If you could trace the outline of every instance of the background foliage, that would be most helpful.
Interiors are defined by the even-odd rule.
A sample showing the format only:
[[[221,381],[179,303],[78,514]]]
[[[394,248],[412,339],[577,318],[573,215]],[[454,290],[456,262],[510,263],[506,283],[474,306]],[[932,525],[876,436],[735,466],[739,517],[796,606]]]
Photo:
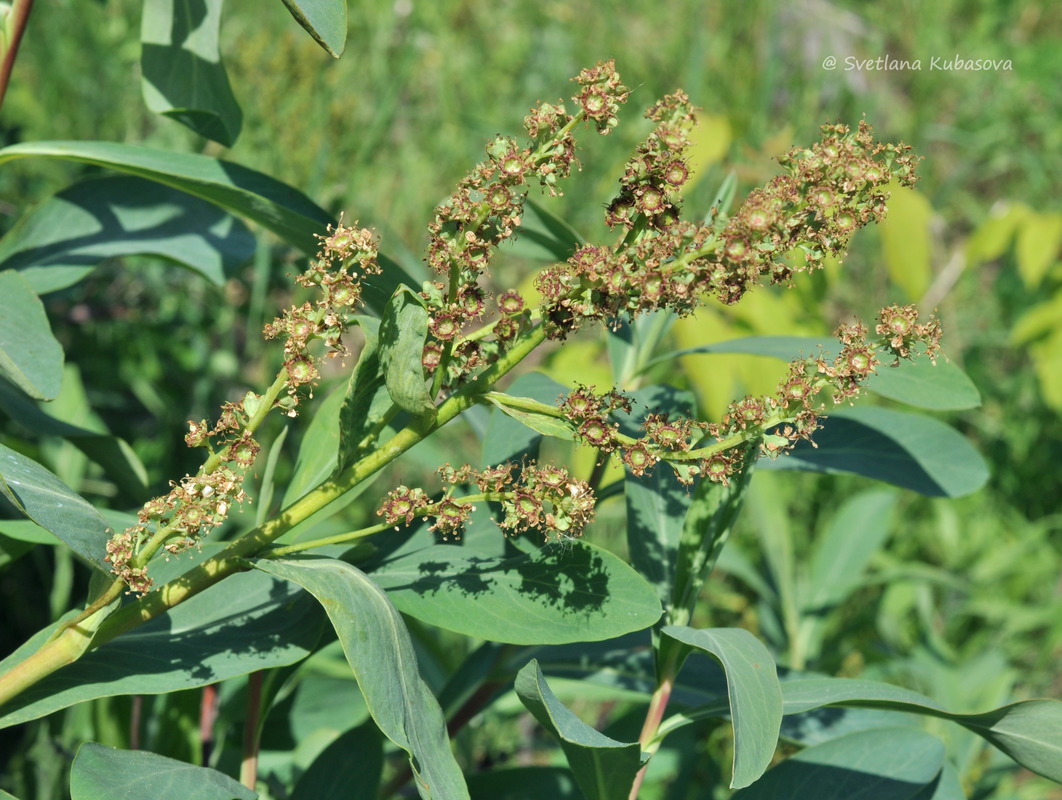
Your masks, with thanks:
[[[671,343],[679,349],[759,333],[823,336],[845,314],[870,315],[884,296],[940,308],[948,357],[974,378],[983,406],[946,415],[988,459],[993,479],[979,493],[954,501],[891,492],[854,477],[760,474],[724,568],[728,577],[711,585],[700,623],[743,625],[764,638],[789,666],[895,682],[923,692],[956,711],[978,712],[1013,698],[1062,695],[1057,663],[1062,651],[1062,539],[1054,469],[1062,456],[1062,217],[1055,176],[1062,174],[1061,8],[1047,2],[779,3],[628,2],[621,10],[593,2],[362,3],[351,7],[345,55],[333,61],[295,25],[279,3],[227,0],[220,41],[225,67],[242,112],[239,137],[229,150],[147,110],[141,97],[140,2],[54,0],[33,16],[0,121],[3,144],[50,139],[101,139],[224,156],[300,187],[321,206],[379,229],[388,251],[416,276],[430,210],[482,154],[482,143],[520,117],[533,99],[552,99],[581,66],[614,56],[641,106],[681,85],[703,110],[689,206],[705,207],[731,170],[741,193],[777,171],[771,157],[812,138],[822,122],[871,120],[880,139],[904,139],[926,158],[918,191],[896,197],[889,223],[859,235],[846,263],[789,292],[759,292],[732,310],[714,310],[676,324]],[[46,296],[49,319],[68,356],[62,393],[47,411],[65,422],[125,438],[148,469],[142,481],[156,490],[195,465],[181,439],[185,425],[271,375],[280,359],[258,333],[286,297],[299,255],[258,230],[216,284],[156,259],[111,259],[82,283]],[[0,565],[19,560],[0,574],[0,651],[7,652],[84,595],[86,577],[62,549],[30,546],[0,529]],[[80,741],[91,727],[104,744],[127,747],[127,697],[82,706],[34,727],[0,733],[11,789],[23,798],[58,796],[62,744]],[[692,391],[705,412],[716,415],[733,397],[774,385],[781,363],[740,355],[698,355],[651,377]],[[856,523],[882,544],[866,552],[848,602],[820,621],[799,601],[821,542]],[[629,112],[623,127],[593,150],[584,168],[595,180],[574,181],[554,209],[590,235],[600,230],[600,211],[628,154],[647,129]],[[80,493],[118,509],[133,503],[75,447],[7,421],[3,441],[38,458]],[[1052,798],[1059,789],[981,751],[974,737],[942,727],[972,796]],[[96,168],[39,160],[0,168],[1,225],[7,230],[34,203]],[[278,774],[307,763],[337,735],[321,698],[290,698],[299,730],[273,740]],[[148,701],[163,722],[153,734],[156,751],[194,760],[196,698],[179,694]],[[414,464],[380,483],[415,482],[442,461],[471,460],[479,445],[467,430],[422,447]],[[586,365],[604,362],[599,339],[578,339],[538,365],[556,382],[595,382]],[[491,760],[516,745],[489,724],[461,740],[468,759]],[[952,72],[927,68],[929,58],[1011,58],[1011,71]],[[422,659],[444,673],[468,644],[442,632]],[[921,70],[845,70],[846,57],[922,60]],[[606,503],[592,541],[623,551]],[[529,274],[518,253],[497,285],[517,285]],[[854,503],[869,496],[880,512],[853,524]],[[314,664],[326,676],[337,656],[326,651]],[[578,452],[574,461],[586,474],[593,464]],[[832,72],[821,65],[830,54],[842,62]],[[280,460],[281,478],[300,467]],[[352,518],[375,502],[353,503]]]

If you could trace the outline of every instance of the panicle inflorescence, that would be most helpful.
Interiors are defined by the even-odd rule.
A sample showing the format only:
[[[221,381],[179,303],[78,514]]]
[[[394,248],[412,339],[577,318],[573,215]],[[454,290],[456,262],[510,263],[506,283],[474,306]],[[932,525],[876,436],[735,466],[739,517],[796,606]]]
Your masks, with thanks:
[[[317,339],[324,341],[328,357],[345,357],[349,352],[342,338],[347,331],[349,318],[361,299],[362,283],[365,278],[379,273],[377,239],[371,230],[340,224],[328,227],[328,235],[319,237],[321,246],[316,259],[306,271],[294,278],[300,286],[316,289],[317,299],[290,308],[279,317],[265,326],[264,333],[267,339],[283,337],[288,393],[284,406],[291,416],[295,415],[299,387],[314,384],[319,378],[318,359],[307,350],[310,342]]]
[[[439,475],[448,488],[441,499],[432,501],[423,490],[399,486],[386,496],[377,511],[389,525],[410,524],[415,517],[422,516],[434,520],[429,528],[445,539],[459,535],[479,500],[499,503],[502,509],[501,527],[507,532],[516,533],[532,530],[541,532],[546,539],[578,536],[594,517],[595,500],[588,484],[572,477],[566,469],[530,461],[519,466],[509,463],[478,470],[468,465],[457,468],[447,465],[439,469]],[[474,485],[480,493],[473,497],[457,498],[451,493],[460,485]]]
[[[422,295],[430,311],[429,332],[422,361],[427,371],[446,369],[441,386],[462,380],[488,363],[527,327],[522,298],[512,290],[504,293],[493,305],[499,317],[493,327],[494,340],[487,345],[461,338],[468,326],[481,321],[491,305],[479,281],[497,246],[511,237],[520,224],[529,183],[536,181],[549,194],[558,194],[558,181],[569,176],[576,162],[573,128],[580,119],[592,122],[601,133],[608,133],[616,124],[616,111],[629,95],[610,60],[583,71],[575,79],[581,91],[571,100],[578,111],[570,114],[563,102],[539,104],[524,120],[532,141],[525,147],[511,137],[499,136],[486,145],[487,160],[477,165],[461,182],[449,199],[437,208],[430,226],[426,261],[439,278],[427,284]]]

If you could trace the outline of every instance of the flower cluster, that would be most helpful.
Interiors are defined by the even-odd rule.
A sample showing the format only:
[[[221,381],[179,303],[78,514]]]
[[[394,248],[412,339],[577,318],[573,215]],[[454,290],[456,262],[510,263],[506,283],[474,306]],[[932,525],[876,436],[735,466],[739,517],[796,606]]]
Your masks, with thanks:
[[[643,433],[638,438],[623,434],[611,414],[631,412],[631,400],[614,390],[599,395],[590,387],[581,386],[561,399],[556,413],[570,423],[576,440],[607,454],[617,453],[630,473],[640,477],[662,461],[668,462],[681,482],[689,483],[698,476],[726,484],[744,465],[749,442],[759,440],[761,452],[772,457],[791,448],[801,439],[810,440],[828,407],[822,395],[833,405],[855,398],[881,362],[878,355],[885,352],[898,358],[910,358],[917,343],[932,357],[939,351],[940,325],[935,318],[920,324],[914,306],[891,306],[880,311],[879,339],[869,341],[867,327],[860,323],[841,324],[834,333],[842,345],[839,354],[830,361],[822,356],[793,360],[773,396],[747,396],[730,404],[719,422],[710,423],[658,413],[647,413],[642,422]]]
[[[138,524],[116,535],[108,542],[106,559],[115,575],[125,581],[133,592],[144,593],[150,589],[152,582],[143,565],[133,560],[146,541],[157,539],[165,553],[176,555],[196,545],[200,539],[226,520],[232,508],[247,501],[243,485],[247,472],[256,460],[260,447],[248,428],[249,422],[261,406],[262,398],[249,391],[242,402],[224,404],[217,423],[212,429],[206,421],[190,421],[186,442],[190,447],[206,447],[212,454],[199,474],[172,483],[170,493],[147,501],[138,513]]]
[[[498,502],[502,510],[501,528],[514,534],[530,530],[540,531],[546,539],[578,536],[594,517],[595,500],[589,485],[572,477],[566,469],[550,465],[540,465],[532,461],[519,467],[510,463],[479,470],[467,465],[457,468],[447,465],[439,469],[440,476],[450,487],[442,499],[432,502],[422,489],[401,486],[388,493],[377,512],[389,525],[410,524],[415,517],[422,516],[435,519],[429,529],[445,538],[458,535],[479,501]],[[478,495],[455,498],[450,494],[456,486],[474,485],[480,490]]]
[[[625,237],[614,247],[586,246],[565,262],[542,271],[536,283],[545,300],[543,312],[553,338],[562,338],[586,320],[605,320],[662,308],[688,315],[706,295],[730,305],[758,282],[787,283],[795,271],[817,268],[827,254],[842,255],[854,230],[885,216],[887,195],[884,186],[892,180],[906,186],[913,185],[915,161],[906,145],[874,143],[869,125],[862,123],[854,134],[845,125],[824,125],[822,141],[808,149],[795,149],[779,160],[787,172],[752,192],[733,216],[718,214],[711,224],[694,224],[679,219],[678,192],[690,173],[684,157],[694,114],[684,93],[667,96],[646,113],[658,125],[627,165],[618,196],[607,208],[606,223],[623,228]]]
[[[324,340],[329,357],[345,356],[349,352],[342,339],[347,330],[348,318],[361,299],[361,283],[367,276],[379,273],[377,242],[372,231],[340,224],[328,227],[328,235],[320,237],[321,247],[316,259],[305,272],[294,279],[300,286],[318,289],[316,301],[293,306],[264,328],[266,339],[284,337],[284,364],[288,385],[288,396],[282,403],[293,417],[298,400],[297,390],[300,386],[312,384],[319,378],[317,361],[308,351],[308,344],[315,339]]]
[[[488,300],[479,280],[491,257],[493,249],[513,235],[521,220],[528,182],[535,179],[548,193],[557,194],[557,181],[568,176],[577,163],[572,129],[581,118],[593,122],[601,133],[608,133],[616,123],[615,112],[628,95],[611,61],[586,70],[574,79],[582,89],[572,100],[579,112],[570,115],[563,104],[540,103],[525,119],[525,126],[533,141],[525,148],[509,137],[500,136],[486,145],[487,161],[479,164],[464,178],[449,199],[437,208],[430,229],[426,261],[439,278],[426,286],[423,295],[432,313],[422,362],[428,371],[445,370],[439,387],[459,380],[488,363],[497,353],[499,347],[519,334],[521,324],[511,307],[520,297],[509,292],[496,302],[500,317],[495,329],[496,339],[486,348],[477,338],[460,338],[467,326],[484,318]]]

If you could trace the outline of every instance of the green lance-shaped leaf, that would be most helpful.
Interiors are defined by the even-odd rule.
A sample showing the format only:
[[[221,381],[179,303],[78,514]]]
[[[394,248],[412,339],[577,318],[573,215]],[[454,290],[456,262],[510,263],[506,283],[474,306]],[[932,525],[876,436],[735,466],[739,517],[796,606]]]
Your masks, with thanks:
[[[542,725],[558,737],[576,781],[588,800],[613,800],[627,797],[637,773],[648,759],[637,742],[619,742],[599,732],[581,720],[557,699],[545,680],[537,661],[533,659],[516,675],[515,690],[522,703]]]
[[[1028,700],[1007,705],[979,714],[957,714],[949,712],[931,699],[912,691],[873,681],[833,678],[808,678],[788,681],[783,685],[786,715],[801,713],[825,706],[839,705],[889,709],[932,716],[954,721],[986,739],[1023,766],[1045,777],[1062,783],[1062,702],[1048,699]]]
[[[624,480],[624,490],[627,514],[627,540],[632,566],[655,586],[661,603],[670,611],[673,601],[684,521],[693,499],[690,489],[679,482],[671,468],[665,464],[660,464],[648,474],[638,477],[627,468]],[[680,418],[690,416],[693,404],[693,395],[663,386],[654,386],[631,393],[635,408],[654,413],[667,413]],[[622,433],[636,437],[644,435],[641,418],[622,414],[618,416]]]
[[[428,312],[420,298],[411,290],[401,286],[390,300],[379,329],[379,343],[380,359],[389,395],[398,407],[416,416],[434,420],[436,409],[427,387],[422,364],[422,358],[428,324]]]
[[[973,446],[953,428],[930,417],[874,407],[833,410],[813,436],[814,446],[802,441],[789,453],[774,460],[763,458],[758,462],[761,469],[784,469],[832,473],[848,472],[880,480],[933,497],[962,497],[982,487],[989,477],[987,465]]]
[[[503,397],[497,411],[492,413],[486,434],[483,439],[482,462],[484,466],[492,466],[508,461],[520,461],[524,456],[536,459],[543,434],[517,417],[505,412]],[[554,403],[570,390],[541,372],[531,372],[520,376],[508,388],[508,396],[525,398],[544,403]]]
[[[738,788],[750,785],[764,773],[774,756],[783,714],[782,695],[774,660],[765,646],[748,631],[732,628],[704,629],[699,630],[681,626],[667,626],[661,630],[662,635],[713,658],[722,666],[727,678],[728,700],[734,732],[734,756],[731,788]]]
[[[56,291],[78,282],[106,259],[131,255],[155,256],[193,270],[218,286],[254,255],[255,239],[243,223],[211,202],[143,177],[123,175],[87,179],[68,187],[23,216],[0,240],[0,266],[18,270],[37,293]]]
[[[401,616],[382,589],[359,570],[345,562],[324,558],[302,558],[280,561],[257,560],[254,565],[259,569],[298,584],[314,595],[326,610],[374,719],[384,735],[409,754],[418,790],[424,800],[460,800],[469,796],[463,777],[450,749],[444,718],[438,702],[420,676],[410,637]]]
[[[551,263],[567,260],[585,242],[584,238],[564,220],[533,200],[527,200],[524,205],[524,212],[520,226],[519,235],[509,246],[516,256],[530,260]]]
[[[327,226],[336,220],[296,189],[264,174],[237,164],[204,156],[109,142],[87,141],[22,142],[0,150],[0,163],[19,158],[38,156],[87,163],[139,176],[181,190],[258,223],[305,253],[313,255],[320,248],[314,234],[323,234]]]
[[[106,554],[105,545],[111,534],[107,524],[97,510],[83,498],[76,494],[57,477],[33,460],[0,444],[0,491],[27,517],[53,534],[88,562],[104,572],[109,572],[109,566],[104,560]]]
[[[503,413],[539,434],[574,442],[575,434],[575,424],[568,420],[534,407],[540,402],[529,398],[516,397],[499,392],[491,392],[487,397],[490,402]]]
[[[90,742],[80,747],[71,766],[70,787],[71,800],[113,800],[117,798],[149,797],[153,800],[186,800],[193,797],[197,800],[257,800],[258,794],[230,777],[213,769],[193,765],[153,753],[141,751],[125,751]]]
[[[202,156],[108,142],[53,141],[21,143],[0,149],[0,164],[16,158],[39,156],[82,162],[130,173],[185,192],[259,224],[308,255],[315,255],[320,247],[318,239],[336,220],[296,189],[266,175],[234,163]],[[381,254],[377,260],[383,272],[367,280],[363,292],[364,303],[377,312],[382,312],[397,286],[416,284],[397,262]]]
[[[200,135],[229,147],[236,142],[242,123],[242,113],[231,88],[218,48],[219,32],[223,0],[144,0],[141,30],[141,84],[145,102],[150,110],[176,120]]]
[[[59,392],[63,369],[63,350],[52,334],[42,303],[25,279],[13,270],[4,270],[0,275],[0,367],[0,374],[29,396],[41,400],[55,399]]]
[[[319,605],[311,597],[288,582],[254,571],[233,575],[131,631],[107,642],[37,683],[0,709],[0,727],[18,724],[85,701],[119,695],[158,694],[200,687],[256,671],[288,666],[306,658],[319,641],[324,621]],[[0,664],[2,674],[38,650],[56,628],[48,625]],[[160,584],[183,573],[190,566],[188,557],[152,563],[151,574]],[[199,563],[221,548],[213,544],[191,558]]]
[[[314,39],[325,51],[335,58],[339,58],[344,51],[347,34],[347,19],[346,0],[282,0],[295,19]]]
[[[433,625],[483,639],[518,644],[556,644],[607,639],[649,627],[660,617],[660,604],[650,584],[614,554],[587,543],[576,541],[507,559],[463,552],[464,548],[438,544],[401,556],[391,557],[372,574],[401,612]],[[501,534],[495,530],[490,532],[491,539]]]
[[[339,445],[336,472],[341,472],[364,455],[364,449],[372,446],[373,440],[362,442],[384,423],[392,409],[392,402],[386,384],[378,342],[380,322],[370,317],[359,317],[358,321],[365,337],[365,343],[355,367],[351,374],[339,415]]]
[[[147,493],[147,473],[142,463],[127,442],[109,434],[88,430],[52,417],[9,384],[0,381],[0,407],[9,417],[30,430],[43,435],[60,437],[70,442],[94,462],[100,465],[108,475],[118,486],[121,493],[127,496],[141,498]]]
[[[911,800],[941,777],[945,754],[943,742],[931,734],[911,728],[880,728],[850,734],[801,751],[772,768],[756,783],[733,794],[733,800],[803,800],[811,795],[817,800]]]
[[[683,522],[675,569],[672,597],[667,621],[676,624],[685,624],[690,619],[702,588],[720,555],[740,512],[750,481],[755,462],[750,459],[743,469],[731,476],[727,485],[701,479],[696,488],[692,502]]]

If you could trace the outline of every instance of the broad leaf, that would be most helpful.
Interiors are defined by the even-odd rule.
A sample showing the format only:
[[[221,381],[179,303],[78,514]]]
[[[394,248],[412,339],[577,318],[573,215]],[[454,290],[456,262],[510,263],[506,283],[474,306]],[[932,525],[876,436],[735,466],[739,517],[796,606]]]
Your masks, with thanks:
[[[809,787],[813,787],[814,800],[911,800],[941,774],[945,755],[943,741],[929,733],[907,728],[883,728],[855,733],[800,751],[773,768],[753,785],[734,794],[734,800],[804,800],[809,797]]]
[[[831,411],[822,428],[813,435],[814,443],[800,442],[792,452],[773,460],[765,458],[759,460],[760,469],[800,470],[831,473],[848,472],[884,481],[934,497],[961,497],[980,489],[989,477],[987,466],[981,456],[965,438],[952,428],[929,417],[870,406]]]
[[[660,604],[652,587],[630,567],[608,551],[583,542],[574,541],[509,558],[488,557],[463,552],[462,546],[434,545],[386,562],[373,572],[373,579],[384,588],[399,610],[426,623],[480,638],[517,644],[549,644],[606,639],[649,627],[660,617]]]
[[[704,584],[718,560],[741,511],[755,465],[751,462],[739,473],[734,475],[726,485],[708,480],[701,480],[695,489],[692,501],[684,519],[674,574],[673,594],[668,616],[670,622],[685,624],[691,617]]]
[[[665,464],[660,464],[648,474],[638,477],[626,468],[624,480],[627,518],[626,535],[632,566],[655,587],[660,600],[668,610],[673,600],[680,541],[687,512],[693,500],[690,489],[679,482],[672,469]],[[631,393],[636,408],[652,413],[666,413],[689,417],[693,404],[693,395],[662,386],[657,386]],[[633,436],[645,435],[640,421],[646,414],[640,414],[637,423],[634,416],[619,416],[621,432]]]
[[[369,723],[351,729],[336,739],[318,755],[299,777],[291,796],[291,800],[376,800],[383,766],[383,740],[378,729]]]
[[[338,59],[344,50],[347,34],[347,21],[346,0],[283,0],[285,5],[296,20],[326,52]]]
[[[19,271],[35,291],[41,294],[74,285],[105,259],[140,254],[162,258],[197,272],[218,286],[254,255],[255,239],[242,222],[206,200],[138,176],[108,176],[85,180],[68,187],[22,217],[0,242],[0,265]]]
[[[49,415],[5,382],[0,382],[0,407],[9,417],[30,430],[45,436],[56,436],[68,441],[80,450],[90,459],[101,466],[107,474],[117,485],[123,495],[140,498],[148,493],[146,470],[134,451],[125,441],[109,434],[92,431],[59,420]]]
[[[956,722],[991,742],[1021,765],[1050,779],[1062,782],[1062,701],[1044,699],[1021,701],[979,714],[957,714],[949,712],[937,703],[915,692],[886,684],[872,681],[834,678],[808,678],[784,682],[783,688],[786,715],[805,712],[822,706],[841,705],[890,709],[938,717]]]
[[[107,524],[97,510],[83,498],[75,493],[53,474],[31,459],[0,444],[0,491],[27,517],[53,534],[88,562],[103,572],[109,572],[109,566],[105,561],[105,545],[111,534]]]
[[[868,389],[882,396],[914,407],[932,410],[963,410],[978,407],[981,403],[980,392],[964,371],[950,362],[938,361],[935,365],[927,358],[923,356],[913,361],[903,360],[897,366],[881,365],[867,383]]]
[[[424,416],[434,420],[436,409],[426,385],[422,359],[428,324],[428,312],[420,298],[412,290],[402,287],[392,298],[388,305],[379,329],[380,361],[389,394],[396,405],[417,417]]]
[[[139,176],[180,190],[210,202],[232,213],[251,219],[309,255],[315,254],[320,247],[315,235],[323,234],[327,226],[336,220],[296,189],[264,174],[234,163],[195,154],[180,153],[139,146],[97,141],[43,141],[22,143],[0,149],[0,163],[19,158],[38,156],[87,163]]]
[[[141,30],[141,85],[146,105],[151,111],[177,120],[198,134],[228,147],[235,143],[241,128],[242,114],[231,88],[218,48],[219,31],[223,0],[144,0]]]
[[[515,691],[524,705],[540,723],[558,737],[576,781],[588,800],[611,800],[628,796],[636,774],[647,760],[638,742],[625,743],[614,740],[586,724],[558,700],[548,685],[535,659],[518,672],[515,683]]]
[[[343,562],[325,558],[304,558],[281,561],[258,560],[254,563],[258,569],[296,583],[315,596],[327,612],[374,719],[385,736],[408,753],[421,797],[445,800],[459,800],[469,797],[462,774],[451,753],[444,719],[437,701],[420,676],[409,635],[401,616],[381,589],[361,571]]]
[[[137,797],[159,800],[186,800],[193,797],[197,800],[256,800],[258,794],[230,777],[213,769],[193,765],[153,753],[141,751],[125,751],[90,742],[79,747],[71,767],[70,784],[71,800],[114,800]]]
[[[108,642],[40,681],[0,710],[0,726],[14,725],[90,699],[128,694],[158,694],[207,685],[255,671],[290,665],[308,656],[320,637],[323,620],[314,599],[285,582],[254,571],[233,575],[139,627]],[[54,629],[49,626],[1,663],[0,673],[12,667],[37,649]],[[188,568],[187,558],[152,564],[151,571],[158,584]],[[207,557],[203,554],[196,554],[197,561]]]
[[[15,271],[7,269],[0,273],[0,339],[0,374],[29,396],[41,400],[49,400],[57,397],[61,384],[64,358],[62,348],[52,334],[43,305],[26,280]]]
[[[661,630],[662,634],[717,660],[726,673],[730,714],[734,729],[734,755],[731,788],[745,787],[757,780],[769,766],[776,749],[783,712],[782,695],[773,658],[764,645],[746,630],[733,628],[697,629],[668,625]]]

